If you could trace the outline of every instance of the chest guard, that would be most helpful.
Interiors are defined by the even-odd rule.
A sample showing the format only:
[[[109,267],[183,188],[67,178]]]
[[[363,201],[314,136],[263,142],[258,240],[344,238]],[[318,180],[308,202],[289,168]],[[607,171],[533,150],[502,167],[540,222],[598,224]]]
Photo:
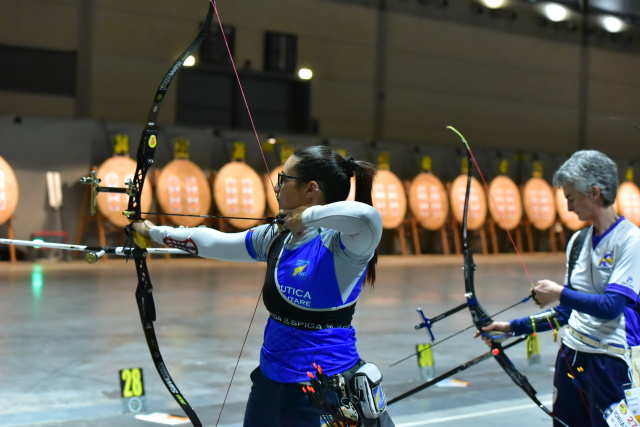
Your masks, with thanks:
[[[280,323],[296,328],[308,330],[318,330],[332,328],[349,328],[355,311],[355,303],[342,308],[310,309],[303,308],[285,297],[279,289],[276,279],[279,259],[285,242],[290,233],[282,233],[276,239],[269,249],[267,260],[267,269],[263,289],[263,299],[265,306],[270,313],[271,318]],[[315,279],[322,280],[322,276]]]

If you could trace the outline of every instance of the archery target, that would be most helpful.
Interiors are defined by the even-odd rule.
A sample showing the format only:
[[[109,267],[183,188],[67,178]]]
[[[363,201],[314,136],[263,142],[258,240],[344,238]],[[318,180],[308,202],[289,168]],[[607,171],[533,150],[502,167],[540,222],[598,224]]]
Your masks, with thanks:
[[[412,181],[409,188],[409,204],[411,212],[423,228],[430,230],[436,230],[444,226],[449,213],[449,203],[447,193],[443,183],[436,176],[431,173],[423,172],[416,176]]]
[[[626,181],[620,185],[615,203],[616,211],[637,226],[640,226],[640,190],[636,184],[630,181]]]
[[[191,161],[186,159],[175,159],[165,166],[158,176],[156,186],[156,196],[162,212],[170,214],[201,215],[207,215],[210,209],[212,197],[209,183],[205,175],[199,167]],[[207,219],[202,217],[174,216],[168,216],[173,223],[189,227],[195,227],[203,223]]]
[[[547,230],[555,223],[557,214],[555,202],[554,193],[551,186],[542,178],[535,177],[528,180],[523,189],[523,199],[525,215],[534,227],[539,230]]]
[[[378,170],[372,186],[372,195],[373,205],[381,215],[384,229],[393,229],[399,227],[406,215],[407,203],[405,190],[403,184],[397,176],[388,170]]]
[[[468,230],[476,230],[481,228],[486,220],[487,212],[487,208],[486,195],[482,186],[476,178],[472,177],[469,200],[469,205],[467,223]],[[468,175],[459,175],[453,182],[450,191],[450,201],[453,214],[456,221],[461,224],[463,220],[464,208]]]
[[[9,220],[13,215],[17,207],[19,196],[19,191],[16,177],[10,165],[0,156],[0,224],[3,224]]]
[[[489,210],[491,216],[498,226],[505,230],[513,230],[520,224],[522,217],[522,202],[519,189],[512,179],[504,175],[500,175],[493,179],[489,186],[488,192],[490,197]]]
[[[254,218],[256,219],[229,219],[230,224],[239,229],[247,229],[262,222],[266,205],[266,197],[262,180],[256,171],[246,164],[241,162],[231,162],[222,167],[216,175],[213,187],[213,195],[216,205],[222,216]]]

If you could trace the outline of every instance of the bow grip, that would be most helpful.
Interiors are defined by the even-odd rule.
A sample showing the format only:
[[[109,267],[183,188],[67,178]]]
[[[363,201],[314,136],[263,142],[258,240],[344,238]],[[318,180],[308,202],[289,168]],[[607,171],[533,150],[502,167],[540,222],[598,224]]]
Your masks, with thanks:
[[[479,329],[480,329],[489,325],[494,322],[491,317],[478,302],[474,294],[468,291],[465,295],[467,302],[468,307],[475,325]]]

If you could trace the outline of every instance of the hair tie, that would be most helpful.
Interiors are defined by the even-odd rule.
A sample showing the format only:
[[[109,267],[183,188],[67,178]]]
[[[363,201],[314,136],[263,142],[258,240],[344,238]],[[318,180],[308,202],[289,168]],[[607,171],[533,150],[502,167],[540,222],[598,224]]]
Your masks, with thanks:
[[[353,177],[354,173],[355,165],[355,160],[352,156],[348,156],[345,160],[346,167],[346,171],[349,178]]]

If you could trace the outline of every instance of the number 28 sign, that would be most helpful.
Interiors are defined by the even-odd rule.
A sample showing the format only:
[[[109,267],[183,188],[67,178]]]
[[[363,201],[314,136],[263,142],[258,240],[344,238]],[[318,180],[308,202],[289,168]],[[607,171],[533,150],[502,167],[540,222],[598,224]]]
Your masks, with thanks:
[[[132,368],[128,369],[123,369],[119,371],[120,379],[120,386],[121,396],[123,400],[123,407],[126,412],[140,412],[144,406],[144,390],[143,373],[141,368]]]

